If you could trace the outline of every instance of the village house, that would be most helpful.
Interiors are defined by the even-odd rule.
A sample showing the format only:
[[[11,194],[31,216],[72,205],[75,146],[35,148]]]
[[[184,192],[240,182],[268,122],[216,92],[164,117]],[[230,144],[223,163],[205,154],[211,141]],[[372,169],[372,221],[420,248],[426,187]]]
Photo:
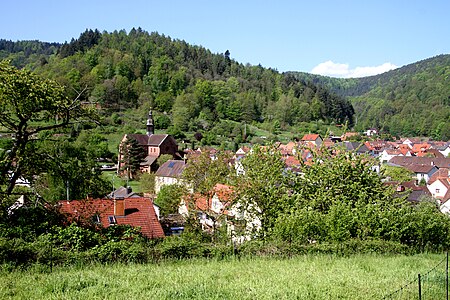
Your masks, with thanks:
[[[379,156],[379,159],[381,163],[383,163],[390,162],[390,161],[393,157],[400,156],[412,156],[410,151],[408,149],[402,148],[398,148],[400,149],[384,149]]]
[[[338,146],[342,146],[348,151],[352,151],[356,153],[357,154],[370,154],[371,152],[367,146],[363,143],[357,142],[353,142],[345,141],[335,144]]]
[[[204,231],[212,233],[220,226],[226,225],[228,234],[230,235],[233,241],[238,243],[251,239],[252,234],[260,230],[261,226],[261,222],[255,213],[254,206],[250,205],[245,209],[241,202],[236,202],[234,188],[230,186],[222,184],[216,184],[211,191],[210,196],[206,196],[197,194],[191,194],[190,196],[183,198],[180,204],[178,212],[183,216],[187,216],[192,213],[195,213]]]
[[[301,144],[307,147],[314,147],[319,148],[322,144],[323,140],[321,136],[318,134],[306,134],[302,137],[301,142]]]
[[[163,164],[159,167],[155,174],[155,193],[158,194],[162,187],[166,185],[181,184],[182,182],[182,173],[186,166],[185,161],[181,160],[169,160]]]
[[[444,213],[449,213],[450,211],[450,169],[446,168],[441,168],[436,172],[432,175],[427,185],[427,187],[431,194],[438,202],[440,206],[440,210]]]
[[[418,185],[416,180],[409,181],[400,183],[394,182],[385,182],[386,185],[394,186],[396,188],[396,192],[394,195],[398,197],[402,197],[407,196],[406,199],[409,203],[416,204],[423,200],[426,197],[432,196],[427,187],[422,185]]]
[[[434,173],[437,172],[438,168],[436,166],[432,165],[416,165],[412,164],[414,165],[407,165],[403,167],[407,169],[414,173],[415,178],[419,184],[420,183],[423,182],[428,183],[429,180]]]
[[[164,237],[164,233],[154,208],[153,203],[150,198],[137,197],[131,198],[99,199],[91,199],[64,201],[60,201],[56,204],[60,212],[67,216],[68,221],[80,224],[103,227],[105,228],[110,226],[121,225],[128,225],[139,228],[140,232],[148,238],[160,238]]]
[[[450,157],[450,142],[443,142],[439,143],[435,143],[435,146],[433,148],[437,150],[445,157]]]
[[[433,165],[437,167],[438,169],[443,168],[450,168],[450,158],[442,158],[430,157],[402,156],[394,156],[390,161],[390,163],[397,165],[406,167],[408,165]]]

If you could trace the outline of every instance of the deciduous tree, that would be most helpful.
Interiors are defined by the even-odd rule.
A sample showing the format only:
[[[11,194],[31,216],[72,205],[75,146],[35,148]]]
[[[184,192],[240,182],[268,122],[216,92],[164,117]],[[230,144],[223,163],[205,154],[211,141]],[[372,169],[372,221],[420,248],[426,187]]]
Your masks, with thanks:
[[[32,162],[28,162],[29,145],[40,139],[44,132],[66,127],[87,115],[87,111],[82,107],[78,97],[74,99],[66,98],[64,88],[53,81],[43,79],[26,70],[19,70],[4,61],[0,63],[0,125],[13,134],[14,142],[0,163],[0,173],[2,192],[10,194],[21,176],[30,177],[35,174],[33,168],[26,168],[26,166],[33,166]]]

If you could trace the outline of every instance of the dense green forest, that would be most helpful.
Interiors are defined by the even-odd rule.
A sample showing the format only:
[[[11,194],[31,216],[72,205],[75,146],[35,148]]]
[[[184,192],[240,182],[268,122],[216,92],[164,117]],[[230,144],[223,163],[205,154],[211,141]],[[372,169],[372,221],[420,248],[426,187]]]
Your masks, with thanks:
[[[56,80],[66,86],[76,96],[79,91],[86,91],[82,94],[83,100],[98,103],[110,114],[138,108],[143,111],[153,108],[156,112],[156,125],[162,130],[170,126],[169,130],[174,133],[181,131],[211,131],[222,119],[248,124],[257,124],[275,134],[280,130],[295,129],[310,121],[319,121],[325,124],[353,124],[354,110],[348,100],[333,93],[324,88],[261,66],[244,65],[233,60],[228,49],[223,53],[215,54],[201,46],[193,46],[184,41],[175,39],[156,33],[149,33],[138,28],[132,30],[128,33],[124,30],[109,33],[90,30],[86,30],[79,38],[64,44],[51,44],[31,42],[12,42],[4,41],[0,43],[1,59],[9,59],[13,65],[20,68],[25,67],[44,77]],[[146,115],[140,115],[141,120]]]
[[[310,81],[316,84],[327,88],[340,96],[349,97],[355,110],[357,120],[356,129],[363,130],[369,127],[375,127],[395,135],[422,136],[428,136],[432,138],[446,140],[450,139],[450,55],[440,55],[435,57],[423,60],[379,75],[361,78],[353,78],[345,79],[326,77],[312,74],[291,72],[290,74],[299,80]]]
[[[340,79],[298,72],[281,73],[273,69],[240,63],[234,60],[228,50],[223,53],[213,53],[207,49],[157,33],[133,28],[129,33],[124,30],[109,32],[101,32],[97,30],[86,30],[77,38],[63,44],[34,41],[13,41],[0,40],[0,59],[8,59],[16,67],[29,69],[47,78],[54,79],[68,87],[74,96],[82,90],[84,100],[99,103],[107,114],[130,112],[142,120],[149,108],[156,110],[156,126],[175,135],[185,131],[206,133],[211,132],[215,135],[240,136],[228,121],[255,125],[276,134],[284,130],[295,132],[315,131],[319,128],[310,124],[346,124],[359,131],[374,127],[397,136],[428,136],[435,139],[450,140],[450,55],[441,55],[411,64],[379,75],[361,78]],[[115,125],[122,125],[132,122],[129,114]],[[222,127],[231,132],[223,133]],[[246,141],[244,137],[236,142]]]

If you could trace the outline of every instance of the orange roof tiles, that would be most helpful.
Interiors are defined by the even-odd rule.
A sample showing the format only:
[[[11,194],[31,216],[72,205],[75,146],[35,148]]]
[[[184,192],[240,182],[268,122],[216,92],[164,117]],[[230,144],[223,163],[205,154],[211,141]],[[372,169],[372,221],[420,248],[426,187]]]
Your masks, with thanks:
[[[318,134],[305,134],[302,139],[302,141],[314,141],[321,136]]]
[[[159,238],[164,237],[164,233],[156,215],[151,199],[149,198],[139,197],[141,198],[125,198],[125,216],[115,216],[114,213],[114,199],[91,199],[83,200],[61,201],[58,202],[58,206],[60,211],[68,216],[69,221],[71,221],[83,223],[90,222],[95,215],[98,215],[100,222],[103,227],[111,226],[109,220],[109,216],[114,216],[117,224],[122,225],[129,225],[135,227],[139,227],[143,235],[149,238]]]

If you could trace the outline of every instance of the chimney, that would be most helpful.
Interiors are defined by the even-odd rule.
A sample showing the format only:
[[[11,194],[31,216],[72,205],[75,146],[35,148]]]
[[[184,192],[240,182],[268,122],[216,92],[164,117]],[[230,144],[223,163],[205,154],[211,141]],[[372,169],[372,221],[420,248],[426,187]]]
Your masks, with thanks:
[[[125,199],[123,198],[115,198],[114,201],[114,215],[117,216],[125,216]]]
[[[398,185],[396,190],[397,192],[401,192],[405,191],[405,187],[403,185],[399,185],[399,187]]]

